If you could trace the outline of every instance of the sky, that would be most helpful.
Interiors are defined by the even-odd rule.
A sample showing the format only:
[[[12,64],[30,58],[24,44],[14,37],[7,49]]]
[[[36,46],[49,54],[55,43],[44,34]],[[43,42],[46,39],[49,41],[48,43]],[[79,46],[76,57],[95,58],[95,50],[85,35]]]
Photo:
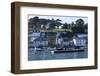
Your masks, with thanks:
[[[40,18],[50,19],[54,18],[56,21],[56,19],[60,19],[62,23],[66,23],[64,22],[69,23],[75,22],[77,19],[83,19],[85,23],[88,23],[88,17],[80,16],[57,16],[47,15],[49,16],[45,15],[29,15],[28,18],[29,19],[34,17],[37,16]]]

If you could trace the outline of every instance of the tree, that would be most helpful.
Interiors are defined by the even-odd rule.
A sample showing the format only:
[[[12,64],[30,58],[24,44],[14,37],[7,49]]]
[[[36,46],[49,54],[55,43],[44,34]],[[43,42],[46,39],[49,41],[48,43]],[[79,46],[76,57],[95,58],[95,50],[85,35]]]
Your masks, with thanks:
[[[56,19],[55,22],[55,26],[59,27],[61,24],[62,24],[60,19]]]
[[[76,20],[76,25],[80,27],[83,27],[84,23],[84,20],[83,19],[80,19]]]
[[[37,17],[30,18],[28,22],[29,26],[28,25],[29,29],[30,29],[32,30],[28,30],[31,31],[35,29],[37,30],[39,26],[37,25],[41,24],[39,22],[39,17],[35,16]]]
[[[62,28],[64,29],[68,29],[68,24],[66,23],[64,23]]]
[[[62,21],[60,19],[56,19],[56,20],[53,18],[45,25],[50,28],[47,29],[55,29],[57,26],[57,28],[63,23],[59,22]]]
[[[85,24],[84,25],[84,30],[86,34],[88,31],[88,23],[87,23]]]
[[[72,27],[73,33],[84,33],[84,20],[82,19],[78,19],[77,21],[76,19],[76,23],[75,26]]]
[[[73,21],[70,25],[71,28],[75,26],[75,23]]]

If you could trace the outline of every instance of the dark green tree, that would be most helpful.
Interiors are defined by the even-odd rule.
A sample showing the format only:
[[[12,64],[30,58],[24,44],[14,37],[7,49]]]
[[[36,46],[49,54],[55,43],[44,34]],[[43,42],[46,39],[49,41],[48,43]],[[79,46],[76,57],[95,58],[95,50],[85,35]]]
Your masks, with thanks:
[[[84,24],[84,32],[87,33],[88,33],[88,23]]]
[[[84,20],[83,19],[80,19],[76,20],[76,25],[80,27],[83,27],[84,23]]]
[[[64,23],[62,28],[64,29],[68,29],[68,26],[70,26],[66,23]]]
[[[72,27],[73,33],[84,33],[84,20],[82,19],[78,19],[77,21],[76,19],[76,24]]]

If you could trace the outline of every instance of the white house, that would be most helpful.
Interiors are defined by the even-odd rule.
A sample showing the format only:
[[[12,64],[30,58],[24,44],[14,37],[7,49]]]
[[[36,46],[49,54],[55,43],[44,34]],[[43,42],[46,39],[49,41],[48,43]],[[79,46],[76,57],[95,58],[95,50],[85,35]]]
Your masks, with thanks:
[[[41,46],[47,46],[48,44],[48,40],[46,38],[42,38],[40,37],[38,38],[33,41],[33,45],[36,47]]]
[[[64,38],[63,41],[63,45],[67,46],[70,45],[70,42],[68,38]]]
[[[77,46],[86,46],[87,44],[87,37],[76,37],[78,38],[74,38],[73,41],[74,45]]]

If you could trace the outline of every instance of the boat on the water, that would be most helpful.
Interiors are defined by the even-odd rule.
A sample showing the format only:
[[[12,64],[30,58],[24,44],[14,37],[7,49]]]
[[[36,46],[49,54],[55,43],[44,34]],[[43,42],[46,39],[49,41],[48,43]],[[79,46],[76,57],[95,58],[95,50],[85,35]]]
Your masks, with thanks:
[[[65,53],[70,52],[68,53],[75,52],[83,52],[85,49],[85,47],[75,47],[71,48],[56,48],[56,50],[54,50],[54,53]]]
[[[67,53],[70,52],[68,53],[75,52],[83,52],[85,50],[83,49],[69,49],[65,50],[55,50],[54,53]]]

